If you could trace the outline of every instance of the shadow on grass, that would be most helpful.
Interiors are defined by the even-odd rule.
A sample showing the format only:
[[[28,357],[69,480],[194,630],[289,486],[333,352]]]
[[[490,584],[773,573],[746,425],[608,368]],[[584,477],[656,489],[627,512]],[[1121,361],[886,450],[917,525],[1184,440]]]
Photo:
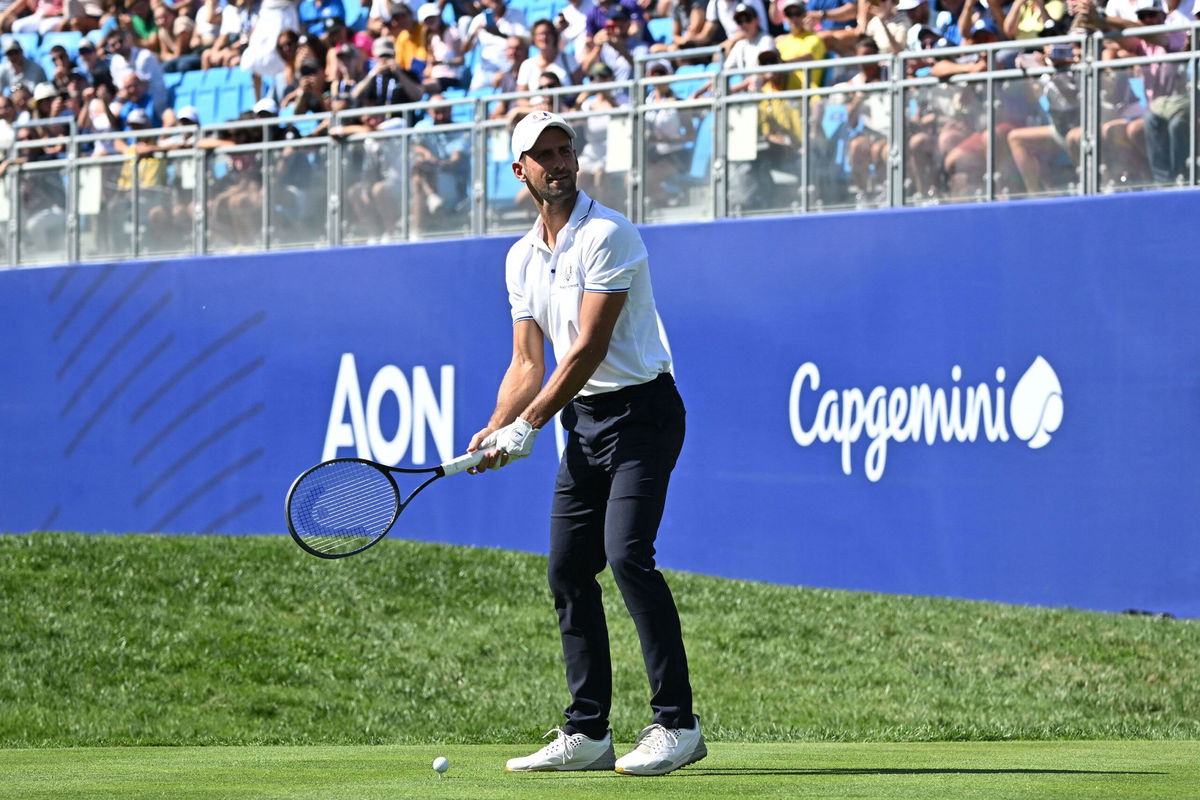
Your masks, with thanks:
[[[1051,775],[1125,775],[1136,776],[1169,774],[1163,772],[1017,768],[956,768],[952,767],[938,768],[785,768],[735,767],[707,767],[702,766],[683,769],[676,773],[681,776],[727,775],[752,776],[756,775],[775,776],[898,775]]]

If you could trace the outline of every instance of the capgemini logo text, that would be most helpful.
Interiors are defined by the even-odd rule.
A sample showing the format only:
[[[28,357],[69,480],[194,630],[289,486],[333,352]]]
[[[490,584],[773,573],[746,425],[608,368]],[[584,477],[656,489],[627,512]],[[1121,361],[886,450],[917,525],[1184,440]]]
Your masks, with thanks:
[[[963,369],[957,364],[950,369],[951,386],[933,388],[928,384],[894,387],[877,386],[865,392],[859,388],[829,389],[820,394],[814,416],[803,420],[801,416],[805,392],[818,392],[822,383],[818,366],[808,361],[794,374],[789,397],[789,421],[794,440],[802,447],[833,441],[841,445],[841,463],[844,474],[852,474],[852,447],[864,437],[869,441],[864,456],[865,475],[872,483],[880,480],[885,472],[889,442],[917,442],[923,440],[928,445],[953,442],[1007,442],[1011,433],[1034,450],[1045,446],[1062,423],[1064,410],[1062,387],[1052,366],[1039,354],[1017,382],[1009,400],[1005,387],[1007,372],[1002,366],[995,369],[994,382],[962,385]]]

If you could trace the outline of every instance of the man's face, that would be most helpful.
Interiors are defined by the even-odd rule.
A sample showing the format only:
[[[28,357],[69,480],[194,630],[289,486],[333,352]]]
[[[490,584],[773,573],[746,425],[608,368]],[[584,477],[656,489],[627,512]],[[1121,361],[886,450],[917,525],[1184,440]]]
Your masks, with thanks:
[[[524,60],[523,54],[524,44],[519,38],[511,38],[507,40],[505,48],[505,55],[508,60],[516,64]]]
[[[532,147],[524,153],[514,167],[514,174],[525,183],[533,194],[545,202],[553,202],[573,198],[577,190],[578,161],[574,146],[569,135],[558,126],[545,129]]]
[[[122,83],[122,91],[127,100],[136,101],[142,97],[143,91],[142,81],[136,75],[131,73],[125,79]]]
[[[11,101],[6,97],[0,96],[0,118],[7,122],[11,122],[15,116],[15,110]]]
[[[608,20],[605,25],[605,29],[611,39],[616,39],[620,40],[628,37],[630,25],[630,20],[626,19],[617,19],[615,20]]]
[[[64,51],[52,53],[51,58],[57,71],[62,71],[64,72],[70,70],[72,65],[69,55]]]
[[[109,36],[106,40],[105,44],[107,52],[111,54],[115,54],[121,52],[125,46],[125,41],[124,36],[118,32]]]
[[[16,67],[20,67],[24,61],[23,52],[19,49],[14,49],[9,51],[5,54],[7,59]]]

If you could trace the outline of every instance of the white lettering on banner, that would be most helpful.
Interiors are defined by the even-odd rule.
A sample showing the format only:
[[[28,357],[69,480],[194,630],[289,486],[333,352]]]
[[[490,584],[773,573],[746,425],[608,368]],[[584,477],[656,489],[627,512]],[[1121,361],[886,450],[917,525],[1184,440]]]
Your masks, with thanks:
[[[453,459],[454,385],[455,370],[451,364],[440,367],[440,393],[435,391],[425,366],[413,366],[411,381],[398,366],[386,365],[377,371],[370,384],[364,406],[354,354],[345,352],[341,357],[329,415],[322,456],[322,461],[336,458],[341,448],[354,447],[356,456],[391,466],[398,464],[411,449],[412,464],[421,465],[427,461],[426,436],[432,437],[437,453],[438,463]],[[380,427],[384,402],[395,402],[398,413],[397,429],[390,436]]]
[[[950,390],[925,384],[891,388],[877,386],[865,393],[860,388],[829,389],[820,395],[814,417],[807,426],[801,418],[801,396],[806,391],[818,392],[821,384],[820,370],[812,361],[802,364],[793,377],[789,400],[789,422],[794,441],[804,448],[816,442],[835,442],[841,445],[841,463],[843,474],[852,475],[852,447],[865,435],[869,441],[864,458],[865,473],[869,481],[878,482],[886,469],[888,442],[923,441],[929,446],[937,442],[974,442],[982,436],[988,442],[1007,442],[1009,437],[1006,419],[1011,422],[1013,433],[1035,450],[1046,445],[1063,420],[1062,387],[1051,365],[1039,355],[1019,380],[1013,392],[1011,407],[1006,415],[1005,367],[995,369],[995,386],[983,383],[961,387],[962,367],[952,366]]]

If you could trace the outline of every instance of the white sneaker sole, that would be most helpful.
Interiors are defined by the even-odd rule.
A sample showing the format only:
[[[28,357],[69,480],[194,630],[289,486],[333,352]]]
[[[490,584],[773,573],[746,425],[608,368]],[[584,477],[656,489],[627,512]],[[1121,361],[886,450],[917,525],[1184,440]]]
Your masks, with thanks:
[[[615,759],[601,759],[585,764],[565,764],[526,768],[511,768],[506,764],[504,768],[505,772],[513,773],[534,772],[565,771],[610,771],[614,769]]]
[[[707,756],[707,749],[705,744],[702,740],[686,761],[669,769],[660,771],[634,771],[617,766],[613,768],[618,774],[645,777],[661,776],[682,768],[699,761]]]

